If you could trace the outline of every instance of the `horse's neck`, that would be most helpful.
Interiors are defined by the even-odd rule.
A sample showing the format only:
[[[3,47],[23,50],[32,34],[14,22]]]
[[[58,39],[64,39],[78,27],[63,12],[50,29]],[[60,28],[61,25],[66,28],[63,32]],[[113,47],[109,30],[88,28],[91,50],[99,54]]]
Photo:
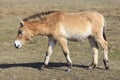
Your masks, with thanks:
[[[37,27],[35,32],[37,36],[38,35],[47,36],[50,34],[49,27],[44,24],[39,24],[35,27]]]
[[[40,20],[38,21],[34,21],[28,22],[29,28],[30,29],[31,29],[33,34],[36,35],[48,36],[52,33],[51,32],[52,27],[50,27],[54,25],[50,24],[52,23],[46,20]]]

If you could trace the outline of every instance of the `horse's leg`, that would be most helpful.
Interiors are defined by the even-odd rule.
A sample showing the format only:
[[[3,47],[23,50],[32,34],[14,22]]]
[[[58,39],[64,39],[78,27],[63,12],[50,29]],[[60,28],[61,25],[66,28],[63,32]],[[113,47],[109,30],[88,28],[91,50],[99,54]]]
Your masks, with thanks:
[[[55,48],[56,41],[51,39],[49,39],[48,43],[48,47],[46,53],[45,60],[44,58],[44,63],[41,67],[42,70],[45,66],[49,65],[48,64],[50,59],[50,57],[53,51],[54,46]]]
[[[108,42],[101,36],[99,36],[99,38],[97,40],[100,44],[104,50],[104,55],[103,60],[106,70],[109,69],[109,65],[108,52]]]
[[[93,51],[93,55],[94,54],[92,63],[89,67],[89,69],[93,69],[97,66],[98,62],[98,45],[94,38],[90,36],[88,38],[90,44]]]
[[[72,61],[70,57],[69,51],[67,45],[67,40],[65,38],[61,38],[58,40],[60,44],[62,49],[67,61],[68,65],[68,70],[66,71],[70,72],[71,70],[72,65]]]

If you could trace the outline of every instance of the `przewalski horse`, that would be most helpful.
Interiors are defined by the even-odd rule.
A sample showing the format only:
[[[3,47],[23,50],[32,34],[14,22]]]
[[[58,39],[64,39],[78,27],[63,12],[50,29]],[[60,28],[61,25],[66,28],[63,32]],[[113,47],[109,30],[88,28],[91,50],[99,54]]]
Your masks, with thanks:
[[[104,17],[100,14],[96,12],[89,12],[91,11],[85,12],[71,13],[59,11],[50,11],[52,12],[42,13],[36,14],[31,16],[24,19],[20,22],[20,26],[14,43],[16,48],[20,48],[26,43],[24,42],[30,41],[32,37],[36,35],[47,36],[48,38],[48,47],[47,49],[45,58],[44,63],[41,68],[42,68],[48,65],[50,57],[56,44],[56,42],[59,42],[60,44],[67,61],[68,65],[68,71],[70,71],[72,66],[72,61],[70,57],[69,50],[67,46],[67,40],[74,41],[79,41],[83,39],[88,38],[90,44],[92,48],[94,54],[92,63],[89,67],[89,69],[92,69],[96,67],[98,63],[98,43],[101,45],[104,50],[104,56],[103,61],[106,69],[109,69],[109,64],[108,66],[109,61],[108,56],[108,43],[106,39],[105,32],[105,21]],[[36,20],[34,20],[34,18],[39,18]]]

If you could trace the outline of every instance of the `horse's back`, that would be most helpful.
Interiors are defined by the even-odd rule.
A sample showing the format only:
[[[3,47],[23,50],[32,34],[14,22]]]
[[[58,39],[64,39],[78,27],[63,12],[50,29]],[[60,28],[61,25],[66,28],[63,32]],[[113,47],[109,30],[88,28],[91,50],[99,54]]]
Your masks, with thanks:
[[[104,18],[101,14],[97,12],[88,11],[86,12],[70,13],[66,12],[64,14],[64,19],[63,19],[65,23],[73,26],[73,25],[77,26],[77,25],[81,27],[86,25],[87,23],[88,22],[89,22],[94,25],[94,23],[101,23],[101,25],[104,21]]]
[[[97,28],[100,29],[101,29],[100,27],[104,24],[103,17],[102,15],[96,12],[85,12],[73,13],[69,13],[65,12],[63,15],[62,22],[61,20],[60,27],[60,31],[62,35],[68,39],[73,40],[80,40],[84,38],[86,38],[91,35],[93,35],[93,31],[97,31],[96,32],[98,31]]]

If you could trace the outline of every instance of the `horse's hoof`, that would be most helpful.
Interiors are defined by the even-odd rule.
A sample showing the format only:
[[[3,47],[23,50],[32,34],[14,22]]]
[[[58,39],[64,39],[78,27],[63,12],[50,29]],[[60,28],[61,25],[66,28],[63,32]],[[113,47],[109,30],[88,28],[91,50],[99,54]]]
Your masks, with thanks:
[[[105,69],[108,70],[109,70],[109,66],[106,66]]]
[[[89,66],[88,69],[89,70],[95,69],[97,67],[95,66],[97,65],[93,64]]]
[[[106,70],[110,69],[109,68],[109,61],[107,60],[103,60],[104,65]]]
[[[42,65],[39,69],[39,70],[43,70],[45,67],[45,65]]]
[[[65,71],[67,72],[71,72],[71,69],[69,68]]]
[[[94,69],[90,66],[89,65],[88,70],[91,70]]]

